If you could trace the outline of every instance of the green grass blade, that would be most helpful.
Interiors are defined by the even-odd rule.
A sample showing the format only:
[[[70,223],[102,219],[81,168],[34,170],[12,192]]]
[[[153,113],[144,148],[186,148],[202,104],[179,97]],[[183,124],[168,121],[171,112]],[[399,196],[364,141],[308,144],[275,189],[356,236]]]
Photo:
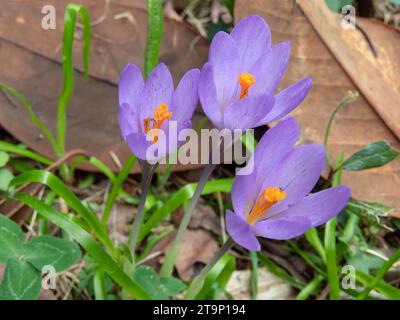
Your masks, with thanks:
[[[79,198],[69,190],[67,186],[56,176],[48,171],[40,170],[33,170],[28,172],[23,173],[16,177],[10,182],[10,186],[16,187],[28,183],[40,183],[45,185],[48,187],[60,197],[64,199],[68,206],[81,216],[92,229],[92,230],[103,244],[112,252],[116,250],[103,225],[99,221],[96,214],[83,205]]]
[[[400,289],[393,286],[389,284],[382,280],[381,279],[377,285],[376,285],[374,289],[384,295],[389,299],[394,300],[400,300]],[[368,287],[372,282],[375,278],[373,277],[358,270],[357,269],[356,274],[357,281]]]
[[[64,81],[63,88],[58,101],[57,126],[57,136],[60,149],[62,155],[65,151],[66,124],[67,120],[66,110],[72,97],[74,88],[73,48],[73,46],[76,23],[76,18],[79,13],[83,24],[83,55],[84,73],[87,80],[88,76],[90,47],[91,27],[89,14],[87,10],[83,5],[73,4],[69,4],[66,9],[65,15],[64,30],[62,45],[62,57]]]
[[[210,271],[206,277],[203,286],[201,290],[195,299],[198,300],[210,299],[214,296],[213,293],[215,291],[219,292],[223,292],[230,278],[236,267],[236,263],[235,258],[227,254],[222,257]]]
[[[117,283],[127,292],[137,299],[151,299],[149,295],[126,274],[123,271],[108,253],[104,251],[97,241],[93,239],[91,235],[69,219],[67,215],[58,211],[35,198],[29,195],[22,193],[18,193],[13,196],[14,199],[24,203],[35,210],[45,218],[70,234],[92,257],[109,275],[113,280]]]
[[[289,284],[298,289],[301,290],[305,287],[305,285],[293,277],[281,268],[278,266],[263,253],[260,252],[256,255],[258,255],[259,260],[269,271]]]
[[[145,74],[146,78],[150,75],[151,71],[157,66],[159,57],[159,53],[160,49],[163,30],[163,9],[162,0],[148,0],[148,14],[147,39],[147,43],[145,55]]]
[[[45,165],[50,165],[54,162],[53,161],[34,152],[20,146],[15,145],[4,141],[0,141],[0,150],[19,155],[33,160],[39,163],[41,163]]]
[[[122,187],[123,182],[125,181],[132,169],[136,162],[136,157],[132,154],[125,163],[118,175],[113,183],[113,185],[106,201],[104,212],[102,218],[102,224],[106,224],[108,220],[113,206],[120,191]]]
[[[197,184],[196,183],[192,183],[183,187],[171,195],[171,197],[165,202],[163,206],[156,210],[151,216],[148,221],[144,224],[140,230],[138,239],[140,241],[149,233],[151,229],[159,225],[160,222],[162,221],[170,214],[190,199],[193,195]],[[211,194],[217,192],[230,192],[233,180],[231,179],[220,179],[218,180],[213,180],[207,182],[203,191],[202,194],[203,195]]]
[[[258,257],[256,252],[252,251],[249,252],[251,263],[251,296],[253,300],[256,300],[257,299],[258,291]]]
[[[43,123],[37,116],[34,112],[31,106],[24,96],[20,92],[13,88],[12,87],[0,82],[0,87],[8,92],[17,98],[22,104],[28,112],[29,115],[32,122],[43,134],[48,140],[50,143],[56,155],[58,155],[60,151],[59,145],[57,143],[52,133],[51,132]]]
[[[359,300],[363,300],[363,299],[367,298],[371,290],[375,289],[388,271],[394,263],[396,263],[400,258],[400,249],[398,249],[384,264],[378,271],[376,276],[367,287],[367,288],[362,291],[358,297]]]
[[[305,300],[310,296],[315,294],[317,290],[324,278],[320,275],[317,275],[314,279],[307,284],[299,293],[296,298],[296,300]]]
[[[316,228],[310,228],[305,234],[305,236],[307,240],[310,244],[313,247],[323,260],[324,261],[326,261],[326,256],[324,248],[321,242]]]

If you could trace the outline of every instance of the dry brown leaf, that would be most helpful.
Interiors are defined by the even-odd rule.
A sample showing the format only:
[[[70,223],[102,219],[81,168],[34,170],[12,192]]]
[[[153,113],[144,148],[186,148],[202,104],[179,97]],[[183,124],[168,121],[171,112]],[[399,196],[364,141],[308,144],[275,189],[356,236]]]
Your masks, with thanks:
[[[68,109],[67,150],[81,148],[104,162],[114,170],[119,170],[111,154],[115,154],[120,162],[124,162],[131,153],[121,136],[117,121],[118,97],[117,84],[121,70],[129,61],[143,67],[146,37],[147,12],[140,4],[136,7],[135,2],[125,3],[111,2],[108,11],[102,2],[92,0],[79,1],[88,6],[92,21],[92,41],[89,72],[91,76],[90,81],[85,81],[80,71],[75,73],[75,93]],[[0,80],[22,92],[40,118],[51,130],[55,133],[57,104],[58,96],[62,89],[62,68],[60,64],[64,9],[70,1],[65,0],[16,1],[0,2],[0,61],[4,62],[0,72]],[[160,61],[167,63],[176,81],[189,69],[201,66],[207,58],[208,44],[189,25],[165,19],[164,32],[160,57]],[[32,149],[50,158],[54,158],[50,145],[31,121],[28,114],[17,99],[2,91],[0,95],[0,125]],[[44,30],[41,26],[42,15],[41,8],[45,5],[55,5],[57,16],[56,30]],[[82,47],[81,32],[77,32],[73,52],[74,64],[78,70],[82,71]],[[93,166],[82,164],[80,168],[97,171]],[[194,126],[203,115],[195,115]],[[177,166],[176,169],[188,169],[194,166]],[[136,166],[133,172],[138,172],[140,167]]]
[[[400,149],[400,143],[389,127],[374,110],[376,103],[368,100],[375,91],[371,87],[369,95],[364,95],[370,82],[362,88],[358,88],[338,61],[342,57],[334,56],[318,33],[321,28],[327,28],[325,14],[330,14],[324,10],[324,16],[319,16],[320,26],[314,27],[295,0],[270,1],[258,0],[236,0],[235,5],[235,16],[237,20],[251,14],[259,14],[265,18],[271,28],[273,43],[290,40],[292,44],[291,58],[280,88],[284,87],[309,75],[313,76],[314,84],[309,95],[294,113],[302,127],[302,140],[306,143],[322,143],[324,130],[330,113],[337,103],[346,95],[349,90],[359,91],[363,94],[354,102],[340,112],[333,127],[329,145],[329,152],[336,157],[343,149],[347,157],[367,144],[380,140],[386,140],[393,148]],[[343,183],[349,185],[352,189],[354,197],[368,201],[378,201],[391,206],[400,207],[400,157],[384,167],[361,172],[343,173]],[[379,56],[385,59],[370,65],[371,53],[365,53],[358,56],[365,60],[362,68],[358,63],[353,65],[354,71],[358,74],[364,73],[360,80],[370,77],[375,81],[375,85],[381,85],[381,79],[384,75],[378,77],[376,72],[386,64],[385,73],[388,67],[388,61],[394,59],[398,67],[399,55],[393,56],[392,42],[384,44],[381,39],[379,43],[378,52]],[[366,41],[358,35],[353,36],[346,43],[354,44],[352,48],[341,47],[340,50],[359,50],[363,53],[367,48]],[[325,5],[323,0],[315,1],[299,1],[314,9]],[[336,29],[332,29],[328,36],[335,36]],[[375,73],[369,73],[373,68]],[[372,35],[373,31],[367,30]],[[400,85],[398,80],[395,85]],[[400,123],[397,119],[397,127]],[[340,47],[340,43],[335,44]]]

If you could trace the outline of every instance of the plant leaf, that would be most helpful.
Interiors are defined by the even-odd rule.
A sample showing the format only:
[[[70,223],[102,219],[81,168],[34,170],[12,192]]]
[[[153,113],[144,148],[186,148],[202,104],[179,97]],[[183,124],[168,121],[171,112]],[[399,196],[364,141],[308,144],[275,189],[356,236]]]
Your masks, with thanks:
[[[364,170],[372,168],[380,167],[388,163],[396,158],[400,154],[395,150],[391,149],[389,145],[384,141],[379,141],[374,143],[373,143],[366,146],[354,154],[344,162],[342,166],[343,170],[349,171],[353,171]]]
[[[7,218],[3,215],[0,214],[0,263],[6,263],[10,259],[18,258],[17,257],[22,254],[22,250],[24,239],[24,235],[21,229],[18,224]]]
[[[0,167],[2,167],[6,165],[9,160],[10,157],[9,157],[8,153],[4,152],[5,151],[0,151]]]
[[[36,300],[39,296],[41,288],[41,274],[36,270],[27,261],[13,259],[8,261],[4,276],[3,282],[0,286],[0,300]]]
[[[5,168],[0,168],[0,190],[6,191],[7,190],[10,183],[10,182],[14,177],[13,173],[9,170]]]
[[[171,277],[161,277],[156,273],[154,269],[148,266],[140,266],[134,271],[133,279],[149,293],[152,298],[159,300],[167,300],[169,296],[173,296],[185,289],[184,283],[178,279]]]
[[[81,254],[79,246],[74,242],[64,239],[48,236],[38,236],[40,237],[35,237],[28,241],[24,248],[24,259],[32,264],[37,269],[41,271],[44,266],[49,265],[53,266],[56,272],[61,272],[66,270],[81,260]]]
[[[82,246],[98,265],[104,269],[113,280],[117,283],[128,293],[133,297],[137,299],[150,299],[150,296],[127,275],[114,260],[100,245],[91,235],[74,222],[67,215],[56,210],[45,203],[29,195],[22,193],[17,193],[12,197],[37,211],[45,218],[67,232]]]

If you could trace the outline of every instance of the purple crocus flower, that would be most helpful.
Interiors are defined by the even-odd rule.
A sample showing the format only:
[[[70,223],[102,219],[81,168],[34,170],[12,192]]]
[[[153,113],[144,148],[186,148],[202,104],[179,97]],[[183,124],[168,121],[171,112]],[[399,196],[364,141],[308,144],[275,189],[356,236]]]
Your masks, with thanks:
[[[193,69],[187,72],[182,78],[175,91],[172,76],[165,64],[159,64],[153,71],[145,83],[140,68],[133,64],[128,64],[122,72],[119,84],[119,113],[118,118],[121,131],[124,139],[132,151],[141,160],[156,161],[175,151],[178,146],[177,137],[171,137],[168,123],[174,121],[178,135],[181,130],[191,127],[191,118],[198,102],[198,84],[200,73],[199,69]],[[149,155],[147,151],[152,146],[156,148],[155,156]]]
[[[199,97],[205,113],[217,128],[240,129],[253,128],[280,119],[286,115],[302,102],[311,87],[312,79],[307,77],[274,95],[280,81],[286,69],[290,54],[290,42],[283,42],[271,47],[271,35],[269,27],[261,16],[253,15],[238,22],[230,34],[223,32],[217,33],[214,37],[209,50],[209,59],[202,69],[199,86]]]
[[[226,224],[227,230],[235,242],[249,250],[254,251],[260,250],[260,245],[256,236],[280,240],[286,240],[300,235],[306,232],[309,228],[319,226],[340,212],[345,206],[349,199],[351,191],[348,187],[342,186],[333,187],[313,194],[308,195],[317,182],[325,163],[325,151],[323,145],[311,144],[295,148],[294,145],[299,135],[299,126],[294,118],[289,118],[280,122],[263,136],[253,153],[254,167],[250,175],[239,175],[235,177],[232,188],[232,200],[234,212],[228,211],[226,217]]]

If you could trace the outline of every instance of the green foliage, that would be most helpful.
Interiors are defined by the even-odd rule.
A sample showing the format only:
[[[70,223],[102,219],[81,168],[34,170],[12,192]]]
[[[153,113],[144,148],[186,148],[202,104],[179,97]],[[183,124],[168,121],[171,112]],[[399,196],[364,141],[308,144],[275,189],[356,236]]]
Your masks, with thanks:
[[[11,181],[14,177],[13,173],[11,171],[6,168],[0,168],[0,190],[5,191],[7,190]]]
[[[5,151],[0,151],[0,167],[4,167],[8,162],[10,157],[9,157],[8,153],[4,152]]]
[[[73,45],[75,32],[76,20],[78,14],[80,15],[83,25],[83,55],[84,73],[87,80],[88,76],[90,47],[91,27],[89,14],[85,6],[76,4],[68,4],[65,12],[64,25],[64,31],[62,45],[62,51],[63,71],[64,79],[63,88],[58,101],[57,122],[57,141],[59,145],[61,154],[57,156],[61,156],[65,151],[66,123],[66,111],[73,94],[74,86],[73,50]]]
[[[159,53],[160,49],[163,30],[163,9],[162,0],[148,0],[148,18],[147,39],[147,43],[145,55],[145,76],[148,77],[153,69],[157,66],[159,58]]]
[[[73,242],[63,239],[50,236],[39,236],[33,238],[26,243],[24,247],[24,259],[32,264],[36,269],[41,270],[44,266],[49,265],[53,266],[56,272],[61,272],[66,270],[71,266],[77,263],[81,258],[81,253],[77,244]]]
[[[22,193],[18,193],[13,196],[13,198],[27,205],[41,214],[45,218],[61,228],[69,234],[90,254],[97,264],[103,268],[115,282],[119,284],[123,289],[134,297],[140,299],[150,299],[149,295],[139,286],[135,282],[131,280],[115,261],[101,246],[91,235],[69,217],[62,213],[54,209],[45,203],[29,195]]]
[[[325,0],[326,5],[333,11],[336,12],[341,12],[341,8],[347,5],[351,5],[355,2],[352,0]]]
[[[0,300],[34,300],[38,298],[41,288],[41,275],[39,271],[34,268],[31,264],[23,260],[12,259],[8,261],[4,276],[3,282],[0,286]]]
[[[0,263],[5,264],[10,259],[15,259],[22,254],[22,248],[24,241],[24,235],[21,229],[18,224],[7,218],[3,215],[0,214]]]
[[[77,244],[67,240],[49,236],[43,236],[35,237],[26,242],[22,231],[18,224],[0,214],[0,263],[6,264],[6,269],[3,281],[0,286],[0,299],[14,300],[29,299],[36,299],[39,295],[41,287],[41,272],[43,267],[48,265],[53,266],[57,273],[66,270],[79,261],[81,257],[81,253]]]
[[[173,277],[160,277],[154,270],[154,269],[148,266],[140,266],[134,271],[133,279],[147,291],[153,299],[162,300],[166,300],[170,297],[175,295],[185,289],[185,284],[181,281]]]
[[[230,279],[232,274],[235,270],[236,266],[236,262],[235,258],[227,254],[225,254],[215,265],[210,271],[205,278],[203,286],[201,290],[197,295],[195,300],[212,299],[220,299],[221,293],[225,292],[225,288]]]
[[[379,141],[368,145],[363,148],[355,153],[342,164],[343,170],[348,171],[356,171],[379,167],[383,166],[396,158],[400,154],[395,150],[391,149],[389,145],[384,141]]]

